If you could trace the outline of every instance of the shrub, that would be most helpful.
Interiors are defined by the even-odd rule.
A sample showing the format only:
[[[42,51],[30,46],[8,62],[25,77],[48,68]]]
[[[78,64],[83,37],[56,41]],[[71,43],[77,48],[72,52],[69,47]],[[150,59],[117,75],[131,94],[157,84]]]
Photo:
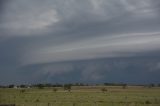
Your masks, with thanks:
[[[21,92],[22,93],[23,93],[27,90],[23,89],[19,91]]]
[[[146,99],[145,104],[151,104],[151,103],[148,99],[147,101]]]
[[[127,84],[123,84],[122,87],[124,89],[128,88],[127,87]]]
[[[36,100],[35,102],[39,102],[41,100],[37,99]]]
[[[57,92],[58,89],[57,88],[53,88],[53,91],[56,92]]]
[[[43,89],[44,87],[44,85],[43,84],[38,84],[37,86],[39,89]]]
[[[102,88],[101,90],[102,92],[106,92],[109,91],[105,88]]]
[[[70,93],[71,89],[71,86],[73,85],[69,84],[65,84],[64,86],[64,90],[68,90]]]

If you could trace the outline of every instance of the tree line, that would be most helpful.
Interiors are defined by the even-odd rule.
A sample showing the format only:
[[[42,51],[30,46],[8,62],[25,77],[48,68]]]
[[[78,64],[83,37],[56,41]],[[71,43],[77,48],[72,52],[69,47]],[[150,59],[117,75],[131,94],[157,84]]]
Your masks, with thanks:
[[[40,88],[41,89],[47,87],[64,87],[64,89],[68,87],[69,88],[72,86],[96,86],[94,85],[99,86],[121,86],[125,87],[129,85],[125,83],[110,83],[96,84],[92,84],[78,83],[72,83],[62,84],[58,83],[54,84],[48,83],[38,83],[40,84],[35,84],[29,85],[25,84],[17,85],[12,84],[8,85],[0,85],[0,88]],[[134,85],[137,86],[152,87],[160,87],[160,84],[156,84],[152,83],[150,84],[138,85]]]

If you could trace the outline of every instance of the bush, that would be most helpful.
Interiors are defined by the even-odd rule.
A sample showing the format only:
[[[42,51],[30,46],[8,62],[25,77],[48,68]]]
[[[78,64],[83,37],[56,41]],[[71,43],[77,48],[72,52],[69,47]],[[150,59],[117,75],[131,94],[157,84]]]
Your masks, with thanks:
[[[13,83],[12,85],[9,85],[8,88],[14,88],[14,87]]]
[[[27,90],[23,89],[19,91],[21,92],[22,93],[23,93]]]
[[[122,87],[124,89],[128,88],[127,87],[127,84],[123,84]]]
[[[148,99],[147,101],[146,99],[145,104],[151,104],[151,103]]]
[[[53,91],[56,92],[57,92],[58,89],[57,88],[53,88]]]
[[[101,90],[102,92],[106,92],[109,91],[105,88],[102,88]]]
[[[70,84],[65,84],[64,86],[64,90],[66,90],[70,91],[71,90],[71,86],[73,85]]]
[[[39,89],[43,89],[44,87],[44,85],[43,84],[38,84],[37,86]]]
[[[39,98],[38,100],[37,98],[35,102],[40,102]]]

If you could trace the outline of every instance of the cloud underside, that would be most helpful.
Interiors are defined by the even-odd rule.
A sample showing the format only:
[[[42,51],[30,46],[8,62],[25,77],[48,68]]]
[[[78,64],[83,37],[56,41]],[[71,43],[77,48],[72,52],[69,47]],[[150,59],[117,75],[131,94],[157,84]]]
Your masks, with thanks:
[[[23,79],[26,74],[24,81],[27,81],[27,77],[31,77],[29,83],[33,80],[42,81],[60,81],[71,80],[70,77],[74,76],[75,81],[83,81],[88,80],[99,81],[110,80],[117,81],[121,79],[127,82],[124,78],[129,78],[130,82],[135,81],[131,73],[133,72],[135,76],[140,73],[139,80],[142,80],[142,82],[149,81],[148,77],[154,81],[159,81],[157,75],[159,75],[159,65],[160,61],[159,56],[160,46],[160,1],[158,0],[83,0],[33,0],[35,1],[29,0],[0,0],[0,7],[0,30],[0,77],[1,83],[9,83],[10,79],[14,79],[13,82],[20,82],[19,79]],[[116,80],[114,80],[116,73],[120,75]],[[61,78],[56,77],[54,75],[61,76]],[[145,77],[141,79],[143,73]],[[5,79],[5,75],[9,80]],[[146,61],[146,64],[142,64]]]
[[[11,76],[10,75],[2,76],[1,80],[7,82],[20,83],[74,83],[78,82],[91,83],[96,83],[113,82],[139,84],[158,83],[159,83],[159,77],[160,71],[159,73],[160,65],[159,58],[155,57],[138,57],[134,58],[129,57],[125,58],[109,58],[85,60],[75,61],[60,62],[56,62],[41,64],[29,65],[13,71]],[[14,77],[12,81],[6,81],[5,78],[7,78],[12,77],[10,76]],[[18,80],[21,79],[21,81]]]
[[[151,52],[156,51],[160,49],[159,44],[160,46],[160,33],[137,33],[133,34],[128,34],[124,35],[110,36],[95,37],[85,40],[87,39],[80,41],[82,40],[75,42],[69,42],[59,46],[54,46],[42,48],[38,48],[38,50],[34,50],[37,48],[34,48],[33,52],[31,51],[29,55],[27,54],[25,58],[22,60],[25,60],[24,64],[32,64],[41,63],[56,62],[63,61],[78,60],[93,59],[98,58],[102,58],[109,57],[107,58],[114,57],[126,57],[141,56],[146,55],[147,52]]]

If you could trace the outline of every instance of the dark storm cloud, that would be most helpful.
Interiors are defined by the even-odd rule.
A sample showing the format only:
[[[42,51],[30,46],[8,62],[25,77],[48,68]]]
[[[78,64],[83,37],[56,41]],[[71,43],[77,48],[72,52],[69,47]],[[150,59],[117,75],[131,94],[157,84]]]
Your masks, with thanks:
[[[160,72],[159,71],[160,67],[160,63],[159,61],[160,57],[128,57],[126,58],[109,58],[86,60],[77,61],[73,61],[50,63],[42,64],[30,65],[22,68],[23,71],[19,71],[19,75],[21,76],[25,73],[29,73],[30,74],[26,74],[26,78],[24,78],[24,81],[27,81],[29,77],[29,79],[33,79],[34,77],[38,77],[38,80],[42,82],[55,82],[53,83],[59,82],[63,83],[64,82],[86,82],[91,83],[102,82],[100,83],[107,82],[118,82],[139,83],[149,83],[154,82],[158,83],[159,81],[159,76]]]
[[[129,78],[131,83],[134,78],[130,76],[133,71],[135,76],[140,72],[141,74],[145,73],[146,78],[140,79],[144,82],[143,80],[152,79],[151,81],[158,82],[158,78],[154,76],[159,75],[159,65],[160,59],[155,57],[159,57],[160,43],[160,5],[160,0],[84,0],[33,0],[1,0],[0,4],[0,73],[1,83],[9,83],[11,78],[13,82],[22,82],[42,81],[54,81],[52,80],[61,81],[71,81],[70,76],[74,77],[75,81],[83,81],[87,80],[94,81],[103,81],[105,80],[116,81],[120,80],[125,81],[122,77]],[[119,76],[119,79],[114,79],[116,72]],[[153,64],[145,66],[142,62],[147,61],[149,61],[145,64]],[[115,62],[120,60],[115,58],[122,58],[120,62]],[[61,76],[61,78],[55,77],[55,75]],[[99,58],[103,58],[105,59],[100,61]],[[87,79],[89,75],[91,75],[90,79]],[[134,67],[132,68],[126,68],[128,67]],[[134,56],[135,60],[132,59]],[[114,70],[119,70],[118,72]],[[154,78],[151,77],[152,74]],[[87,61],[92,60],[94,61]]]
[[[2,13],[6,5],[9,1],[10,0],[1,0],[0,3],[0,12]]]

